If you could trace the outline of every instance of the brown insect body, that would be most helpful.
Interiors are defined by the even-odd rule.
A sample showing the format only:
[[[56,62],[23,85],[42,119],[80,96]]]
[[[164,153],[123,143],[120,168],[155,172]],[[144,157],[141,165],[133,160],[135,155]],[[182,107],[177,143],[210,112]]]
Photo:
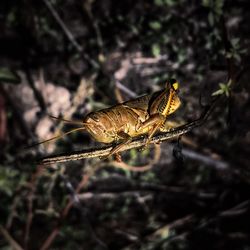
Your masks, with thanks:
[[[133,137],[146,134],[148,135],[146,146],[157,131],[167,131],[168,129],[167,124],[168,116],[179,108],[181,102],[178,96],[178,88],[179,84],[175,80],[171,80],[166,83],[166,88],[150,95],[145,95],[129,101],[104,109],[94,112],[89,113],[82,122],[76,121],[72,121],[51,116],[53,119],[57,119],[67,123],[81,125],[81,127],[72,130],[44,141],[36,144],[36,145],[60,138],[75,131],[86,130],[96,141],[106,143],[121,142],[111,150],[110,155],[118,153],[123,147],[125,145],[131,141]]]
[[[150,128],[145,128],[144,130],[138,131],[137,128],[139,119],[144,122],[149,116],[147,110],[147,106],[140,108],[130,107],[130,102],[124,102],[126,103],[116,105],[112,107],[88,114],[85,118],[83,122],[86,123],[86,129],[92,136],[96,140],[100,142],[107,143],[111,143],[111,142],[120,140],[119,132],[123,132],[127,134],[132,137],[138,136],[138,135],[147,133]],[[145,96],[147,98],[141,97],[143,99],[149,99]],[[132,103],[133,104],[135,100],[133,100]]]
[[[108,143],[121,141],[121,143],[114,147],[110,154],[110,155],[117,152],[134,137],[139,135],[148,134],[148,138],[147,145],[149,142],[151,137],[158,131],[166,131],[165,123],[168,116],[179,108],[181,103],[177,93],[178,83],[175,81],[171,83],[167,81],[166,88],[153,94],[140,97],[114,106],[106,109],[90,113],[84,118],[83,122],[87,132],[91,134],[94,139],[99,142]]]

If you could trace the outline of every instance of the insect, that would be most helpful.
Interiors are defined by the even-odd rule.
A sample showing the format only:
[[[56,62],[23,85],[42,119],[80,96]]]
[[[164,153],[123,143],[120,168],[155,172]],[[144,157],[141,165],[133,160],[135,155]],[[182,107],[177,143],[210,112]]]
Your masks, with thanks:
[[[164,89],[149,95],[145,95],[108,108],[93,112],[90,113],[84,117],[83,121],[74,121],[53,117],[67,123],[81,125],[81,128],[77,128],[65,133],[64,135],[54,137],[41,143],[56,139],[78,130],[86,130],[96,141],[104,143],[111,143],[115,142],[118,143],[111,151],[108,156],[115,154],[122,150],[124,146],[130,142],[134,137],[147,134],[148,135],[146,145],[147,146],[155,133],[159,131],[163,132],[169,130],[167,124],[168,120],[168,116],[177,110],[181,103],[178,95],[179,83],[174,79],[167,81]]]

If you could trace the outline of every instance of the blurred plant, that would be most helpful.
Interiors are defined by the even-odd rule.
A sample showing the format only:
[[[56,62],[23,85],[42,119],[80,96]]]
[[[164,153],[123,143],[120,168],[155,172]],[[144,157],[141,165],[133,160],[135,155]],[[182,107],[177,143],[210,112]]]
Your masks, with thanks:
[[[27,178],[23,175],[20,175],[20,172],[17,170],[9,168],[5,166],[5,168],[1,166],[0,167],[0,193],[2,193],[2,195],[6,195],[9,197],[11,197],[15,191],[15,188],[19,185],[21,185],[25,183],[25,178]]]
[[[163,77],[175,76],[184,78],[196,84],[188,86],[185,93],[191,107],[196,97],[193,88],[198,87],[213,63],[220,67],[225,65],[225,59],[233,59],[237,63],[241,63],[243,55],[248,51],[241,46],[245,40],[237,34],[229,41],[231,49],[225,50],[220,22],[223,16],[230,16],[236,8],[231,7],[237,5],[237,14],[242,20],[248,14],[231,0],[205,0],[199,1],[177,0],[131,1],[88,1],[91,5],[91,18],[86,18],[86,13],[81,12],[83,1],[64,1],[52,0],[51,3],[76,40],[88,55],[103,66],[102,72],[87,66],[84,58],[65,37],[63,32],[44,6],[43,2],[15,1],[11,4],[10,10],[5,19],[8,31],[15,33],[17,29],[31,52],[26,59],[31,60],[30,68],[33,72],[38,66],[44,68],[49,80],[56,80],[57,84],[64,85],[73,91],[79,83],[79,76],[91,70],[95,70],[99,76],[94,97],[88,97],[88,105],[97,109],[103,108],[102,102],[112,101],[108,86],[113,70],[120,61],[119,57],[139,51],[143,57],[154,56],[157,62],[147,67],[161,69],[148,78],[150,83],[148,86],[144,81],[135,81],[138,88],[147,87],[162,81]],[[24,227],[28,215],[34,216],[30,233],[29,249],[38,249],[35,244],[41,244],[40,238],[36,241],[41,234],[49,233],[54,227],[60,215],[60,211],[74,196],[70,197],[64,182],[50,173],[36,183],[32,200],[28,187],[30,177],[35,165],[26,165],[12,154],[4,152],[5,158],[0,167],[1,224],[6,225],[10,217],[12,222],[6,228],[15,240],[22,242]],[[125,243],[115,237],[112,241],[116,228],[124,224],[125,231],[130,231],[140,236],[142,243],[138,242],[135,249],[143,245],[140,249],[188,249],[187,245],[180,246],[179,232],[176,230],[176,240],[171,241],[171,231],[162,231],[163,242],[144,242],[144,237],[151,225],[143,214],[136,212],[136,205],[133,199],[122,196],[121,202],[115,203],[112,199],[103,201],[96,198],[95,193],[101,192],[99,188],[90,185],[88,192],[93,192],[93,199],[83,205],[90,208],[93,222],[101,237],[115,245],[112,249],[117,249],[115,241]],[[172,196],[157,191],[153,193],[154,199],[150,205],[150,216],[154,216],[158,228],[163,220],[174,220],[167,208],[161,211],[161,207],[173,205],[175,218],[179,216],[177,206],[181,202],[181,211],[186,213],[184,199],[189,188],[194,193],[208,195],[206,199],[216,208],[216,197],[219,193],[214,185],[198,191],[197,184],[207,186],[215,181],[214,175],[200,167],[197,175],[197,166],[192,163],[189,172],[187,167],[181,169],[181,175],[173,184],[180,187],[174,195],[173,202],[161,202],[162,196]],[[53,248],[77,249],[83,247],[92,249],[84,239],[89,237],[84,220],[80,222],[79,210],[74,207],[67,218],[63,217],[59,224],[61,229],[57,239],[53,243]],[[159,177],[150,171],[140,174],[132,174],[128,171],[122,172],[118,170],[117,174],[123,174],[127,179],[134,178],[138,184],[147,182],[152,185],[163,185],[171,180],[167,174]],[[18,74],[9,67],[0,67],[0,87],[5,83],[18,84],[21,80]],[[60,166],[61,175],[68,176],[74,187],[79,182],[80,170],[87,161],[77,165],[78,172],[72,163],[66,171],[62,171],[64,165]],[[213,96],[230,96],[232,79],[225,83],[221,80]],[[207,230],[202,221],[207,202],[198,195],[195,199],[197,204],[201,204],[202,209],[197,205],[192,212],[200,212],[197,218],[201,219],[202,231]],[[84,63],[79,65],[79,71],[71,72],[67,64],[75,56]],[[133,163],[140,159],[134,149],[128,155]],[[110,177],[110,169],[104,169],[96,178]],[[126,74],[129,84],[133,84],[134,75]],[[216,230],[223,241],[223,234],[218,223]],[[148,159],[150,152],[145,151],[139,154]],[[7,147],[12,148],[17,146],[16,139]],[[0,247],[7,249],[6,243],[1,240]],[[109,55],[117,59],[108,64]],[[27,198],[31,200],[29,213],[27,207]],[[209,150],[210,144],[206,141],[205,150]],[[139,72],[146,67],[141,64],[138,68]],[[189,227],[183,229],[183,234],[190,231]],[[23,62],[14,61],[15,65],[23,65]],[[11,131],[15,130],[15,125],[10,124]],[[212,199],[210,193],[210,187],[214,190]],[[199,139],[194,132],[196,144]],[[225,238],[230,242],[229,232]],[[214,128],[212,133],[216,134],[218,130]],[[186,190],[182,193],[183,182]],[[241,240],[244,234],[239,231]],[[133,216],[140,219],[132,221]],[[239,32],[245,29],[239,26]],[[182,198],[176,201],[180,193]],[[219,118],[211,122],[218,122]],[[103,185],[110,185],[107,181]],[[56,235],[59,229],[55,228]],[[105,230],[108,225],[110,230]],[[130,221],[136,225],[130,225]],[[185,184],[190,182],[190,186]],[[139,195],[142,190],[138,190]]]
[[[8,68],[2,67],[4,68],[0,68],[0,83],[6,83],[19,84],[21,82],[21,78],[20,77],[15,71],[11,70]]]
[[[209,24],[212,26],[214,26],[216,22],[218,22],[219,21],[221,16],[223,13],[224,0],[202,0],[202,5],[205,7],[209,8],[210,10],[208,17]]]
[[[225,95],[227,96],[225,97],[229,97],[230,95],[231,87],[232,83],[232,79],[229,79],[228,83],[219,83],[220,90],[219,88],[217,91],[213,92],[212,96]]]
[[[173,5],[181,4],[185,2],[185,0],[177,0],[179,1],[173,0],[154,0],[154,4],[158,6],[165,6],[163,5],[170,7],[175,6]]]
[[[240,43],[240,38],[234,38],[230,40],[230,45],[231,43],[230,50],[231,51],[226,52],[225,50],[223,51],[226,58],[231,59],[235,59],[238,64],[239,62],[240,64],[242,55],[246,53],[247,51],[247,49],[242,48],[241,44]]]

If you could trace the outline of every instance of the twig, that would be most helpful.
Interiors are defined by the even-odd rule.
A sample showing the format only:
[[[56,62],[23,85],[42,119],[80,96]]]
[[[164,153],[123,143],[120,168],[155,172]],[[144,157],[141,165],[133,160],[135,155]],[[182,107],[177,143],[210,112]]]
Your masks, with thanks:
[[[58,221],[56,226],[55,227],[49,235],[41,247],[40,250],[44,250],[49,249],[49,248],[60,231],[61,224],[63,220],[64,220],[72,206],[73,206],[74,202],[75,199],[70,199],[67,204],[61,212],[60,217]],[[80,191],[87,183],[88,179],[87,181],[86,176],[83,176],[82,180],[81,181],[78,185],[75,191],[75,195],[77,195]]]
[[[150,160],[147,164],[140,166],[133,166],[129,165],[126,163],[122,161],[121,162],[115,161],[115,160],[111,162],[112,166],[123,169],[135,172],[144,172],[150,170],[153,166],[154,165],[159,161],[161,153],[160,145],[159,144],[155,144],[154,158]]]
[[[100,148],[96,148],[88,149],[67,154],[50,156],[45,158],[41,159],[40,163],[44,165],[50,165],[54,163],[66,162],[71,161],[79,160],[88,158],[101,157],[107,156],[113,148],[114,144]],[[200,118],[189,123],[178,127],[171,130],[167,132],[158,134],[159,135],[154,136],[150,142],[152,144],[158,144],[164,141],[169,140],[182,135],[203,124],[206,120],[214,107],[215,101],[212,105],[207,108]],[[119,152],[134,148],[138,148],[144,146],[146,143],[147,139],[144,135],[144,137],[135,138],[132,142],[129,143],[125,146]]]
[[[6,137],[7,127],[7,116],[5,101],[4,97],[0,92],[0,144],[5,141]]]
[[[128,95],[132,98],[136,98],[137,97],[136,93],[135,93],[131,90],[122,84],[120,81],[116,80],[115,79],[115,84],[117,88],[118,88]]]
[[[18,213],[17,212],[17,208],[20,203],[21,198],[21,194],[20,194],[22,190],[23,186],[22,184],[19,184],[14,193],[14,196],[13,201],[11,205],[9,211],[10,209],[10,212],[7,219],[5,226],[6,229],[9,230],[11,229],[14,218],[17,217]]]
[[[183,156],[193,160],[198,161],[204,164],[204,165],[213,166],[215,169],[220,170],[225,170],[229,168],[229,164],[226,162],[222,160],[218,160],[200,153],[197,152],[186,148],[183,148],[181,152],[182,152]]]
[[[229,37],[227,28],[225,23],[225,19],[223,15],[221,17],[221,27],[222,37],[224,45],[224,48],[226,53],[230,53],[232,46]],[[235,74],[233,58],[231,57],[226,57],[227,64],[228,80],[230,79],[234,81],[235,79]]]
[[[168,59],[168,55],[166,54],[162,54],[164,55],[160,55],[156,57],[137,57],[133,59],[132,58],[132,63],[136,65],[145,64],[150,64],[148,65],[157,64],[162,61],[166,61]]]
[[[42,112],[45,112],[46,110],[46,104],[42,95],[38,89],[36,87],[32,78],[31,73],[28,67],[26,65],[25,70],[26,78],[28,82],[28,83],[32,90],[37,101]]]
[[[57,22],[60,26],[64,32],[67,37],[75,48],[76,48],[78,52],[82,52],[83,50],[82,46],[77,42],[73,35],[67,27],[59,15],[56,11],[53,6],[49,0],[43,0],[47,7],[50,11],[52,15]]]
[[[163,241],[167,242],[169,243],[178,239],[184,239],[189,233],[185,232],[180,234],[175,234],[173,235],[169,234],[170,230],[174,230],[177,228],[186,226],[191,224],[194,223],[195,218],[193,214],[190,214],[178,219],[169,224],[162,226],[159,228],[154,232],[148,235],[142,239],[140,239],[140,242],[137,241],[122,248],[122,250],[139,249],[144,249],[146,245],[147,246],[149,242],[154,242],[157,249],[161,249],[162,247],[160,246]]]
[[[92,24],[96,34],[97,43],[99,48],[102,53],[103,51],[103,41],[100,29],[96,18],[94,18],[92,10],[92,3],[94,2],[90,1],[84,1],[83,3],[83,7],[87,14]]]
[[[12,249],[17,250],[23,250],[23,249],[13,238],[5,228],[0,225],[0,231],[4,237],[8,242],[12,248]]]
[[[242,215],[242,214],[247,212],[248,211],[249,211],[250,200],[245,200],[247,201],[244,201],[239,204],[238,204],[235,206],[227,210],[225,210],[219,214],[219,216],[224,217],[229,217],[233,216]]]
[[[170,230],[175,230],[177,229],[193,223],[195,219],[194,214],[189,214],[185,216],[174,221],[159,228],[154,232],[146,237],[145,240],[150,241],[155,241],[156,239],[157,238],[165,236],[163,235],[165,234],[169,235],[168,238],[170,239],[174,237],[168,234]]]
[[[75,38],[71,32],[65,24],[49,0],[43,0],[43,1],[51,13],[53,17],[59,25],[69,40],[78,52],[82,54],[85,59],[95,68],[99,68],[99,65],[85,53],[83,51],[83,47],[77,42]]]
[[[30,234],[30,229],[32,224],[33,216],[33,203],[36,187],[37,180],[38,178],[42,173],[44,169],[45,168],[41,165],[40,164],[37,168],[36,172],[32,175],[30,183],[30,191],[27,198],[28,200],[28,216],[25,229],[24,240],[24,248],[27,249],[28,247],[29,238]]]
[[[0,91],[4,96],[6,101],[10,108],[13,113],[15,120],[16,118],[17,123],[21,130],[23,135],[27,138],[33,138],[34,136],[31,132],[31,130],[28,125],[25,121],[19,107],[14,99],[9,93],[10,93],[10,88],[5,88],[1,81],[0,84]]]
[[[67,216],[70,210],[74,204],[80,206],[80,201],[78,196],[82,188],[86,187],[86,186],[90,177],[90,175],[85,174],[87,175],[83,175],[81,180],[76,189],[74,190],[71,184],[62,176],[61,176],[66,183],[67,188],[70,190],[72,198],[71,198],[61,212],[60,216],[54,228],[40,248],[40,250],[44,250],[49,249],[51,245],[57,236],[60,231],[61,226],[63,221]],[[99,244],[106,248],[105,244],[97,237],[92,227],[91,227],[87,218],[85,218],[85,219],[95,241]],[[92,171],[94,169],[91,169],[91,173]]]
[[[87,202],[91,200],[99,201],[103,202],[103,200],[107,200],[111,201],[118,200],[122,200],[128,198],[136,198],[139,196],[143,196],[143,192],[137,191],[125,191],[123,192],[109,192],[103,193],[89,192],[85,192],[78,195],[78,197],[81,202]],[[153,200],[153,194],[151,191],[151,194],[150,194]],[[147,190],[146,192],[148,192]]]

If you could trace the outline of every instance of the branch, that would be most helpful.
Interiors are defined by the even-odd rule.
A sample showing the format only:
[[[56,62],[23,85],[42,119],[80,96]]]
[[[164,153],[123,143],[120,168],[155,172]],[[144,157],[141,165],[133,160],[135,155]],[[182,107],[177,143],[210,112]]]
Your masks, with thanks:
[[[96,62],[92,59],[83,51],[83,47],[79,44],[72,33],[65,24],[62,19],[57,12],[50,1],[51,0],[43,0],[43,1],[49,10],[51,14],[55,20],[61,28],[66,36],[74,47],[79,53],[83,55],[83,56],[94,68],[99,69],[99,66],[97,62]]]
[[[23,250],[23,249],[14,239],[5,228],[1,225],[0,226],[0,232],[12,248],[12,249],[17,250]]]
[[[79,160],[89,158],[100,157],[104,157],[108,155],[115,145],[113,144],[99,148],[95,148],[72,152],[68,154],[55,155],[46,157],[41,159],[40,164],[46,165],[50,165],[54,163],[58,163]],[[198,119],[186,124],[173,129],[167,132],[158,134],[154,136],[150,142],[150,144],[158,144],[164,141],[170,140],[174,138],[182,135],[187,133],[193,129],[197,127],[202,125],[207,119],[214,107],[218,100],[218,98],[209,106],[208,106],[199,119]],[[141,147],[145,145],[147,140],[147,135],[142,137],[136,138],[122,148],[119,152],[135,148]]]

